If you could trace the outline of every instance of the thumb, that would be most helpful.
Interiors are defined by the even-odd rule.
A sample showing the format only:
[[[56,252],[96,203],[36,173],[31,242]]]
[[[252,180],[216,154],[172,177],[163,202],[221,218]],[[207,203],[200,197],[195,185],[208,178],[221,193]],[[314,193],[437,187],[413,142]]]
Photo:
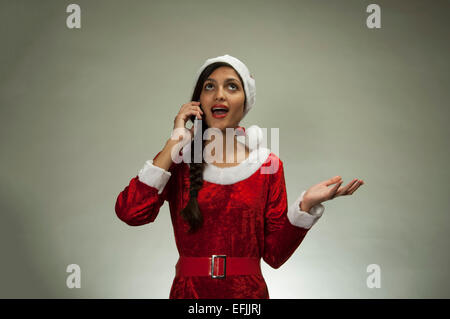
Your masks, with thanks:
[[[328,186],[336,183],[341,181],[341,179],[342,181],[341,176],[337,175],[339,176],[335,176],[330,179],[326,181],[325,180],[325,185]]]

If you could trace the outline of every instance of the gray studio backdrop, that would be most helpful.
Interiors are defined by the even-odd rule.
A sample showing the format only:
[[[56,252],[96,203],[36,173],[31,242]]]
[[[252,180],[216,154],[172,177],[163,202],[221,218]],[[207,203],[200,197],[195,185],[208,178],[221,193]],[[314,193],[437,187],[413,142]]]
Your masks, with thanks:
[[[168,298],[178,257],[167,202],[154,223],[138,227],[130,227],[118,219],[113,208],[117,197],[142,166],[160,150],[169,137],[176,112],[190,99],[195,72],[207,58],[229,53],[243,60],[257,79],[257,104],[241,124],[280,129],[279,157],[284,161],[289,205],[309,186],[340,174],[345,183],[356,177],[366,182],[354,195],[325,202],[324,216],[313,228],[293,256],[279,270],[262,263],[271,298],[450,298],[449,231],[449,77],[449,1],[377,1],[381,8],[381,29],[368,29],[366,8],[372,1],[99,1],[0,1],[0,128],[1,132],[0,183],[1,234],[0,293],[1,298]],[[81,29],[68,29],[66,7],[73,2],[81,7]],[[72,263],[81,268],[81,288],[67,288],[67,268]],[[381,288],[367,287],[368,265],[380,266]]]

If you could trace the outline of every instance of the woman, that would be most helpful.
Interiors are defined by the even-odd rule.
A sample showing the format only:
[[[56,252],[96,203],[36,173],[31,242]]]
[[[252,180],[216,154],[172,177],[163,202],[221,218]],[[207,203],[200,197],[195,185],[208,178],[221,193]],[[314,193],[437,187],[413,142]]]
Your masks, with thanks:
[[[118,196],[115,208],[117,216],[128,225],[136,226],[154,222],[164,201],[168,201],[179,256],[169,298],[270,298],[260,267],[261,258],[273,268],[279,268],[294,252],[310,229],[322,215],[325,207],[320,203],[338,196],[353,194],[364,181],[355,179],[343,188],[341,178],[337,176],[313,186],[302,193],[292,205],[288,207],[283,162],[267,148],[247,142],[262,132],[256,125],[245,131],[247,143],[240,140],[237,135],[226,135],[226,129],[239,128],[239,122],[255,104],[255,82],[248,69],[243,62],[229,55],[225,55],[207,60],[197,73],[197,80],[191,101],[182,106],[174,121],[174,130],[184,130],[195,136],[180,153],[176,147],[180,146],[178,138],[169,138],[163,149],[151,161],[147,161],[139,173]],[[214,140],[201,138],[201,150],[195,144],[208,128],[222,132],[223,141],[215,150],[215,160],[206,161],[203,151]],[[189,130],[184,126],[193,116],[202,126],[195,125]],[[184,157],[182,162],[174,160],[174,154]]]

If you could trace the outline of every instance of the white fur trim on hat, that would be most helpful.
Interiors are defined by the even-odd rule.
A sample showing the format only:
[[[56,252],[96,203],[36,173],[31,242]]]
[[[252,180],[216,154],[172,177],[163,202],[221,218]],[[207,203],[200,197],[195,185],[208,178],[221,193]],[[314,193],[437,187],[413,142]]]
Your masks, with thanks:
[[[225,62],[230,64],[236,71],[241,77],[244,83],[244,88],[246,96],[246,103],[244,107],[244,116],[248,113],[251,108],[255,105],[256,97],[256,91],[255,80],[247,67],[243,62],[236,58],[227,54],[226,55],[220,56],[213,58],[207,59],[197,72],[195,82],[196,83],[202,71],[209,65],[216,62]]]

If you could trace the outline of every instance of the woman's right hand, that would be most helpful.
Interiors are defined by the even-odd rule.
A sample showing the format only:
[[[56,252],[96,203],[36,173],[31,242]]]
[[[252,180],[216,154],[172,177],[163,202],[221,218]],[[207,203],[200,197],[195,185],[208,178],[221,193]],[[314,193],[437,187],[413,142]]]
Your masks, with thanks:
[[[194,131],[194,124],[189,131],[185,126],[190,117],[194,115],[199,119],[202,119],[203,112],[200,107],[200,102],[193,101],[188,103],[183,104],[175,118],[174,123],[174,128],[171,137],[166,143],[163,149],[153,161],[153,165],[160,167],[167,171],[168,171],[174,161],[178,164],[180,159],[179,156],[180,149],[186,145],[190,141]],[[190,132],[190,136],[186,136],[188,132]]]
[[[202,111],[200,106],[200,102],[192,101],[182,105],[179,112],[176,116],[174,120],[174,130],[178,128],[182,128],[180,129],[186,128],[186,124],[190,117],[194,115],[195,116],[199,119],[202,119],[203,111]],[[194,131],[194,126],[192,126],[190,130],[191,135],[191,137]]]

